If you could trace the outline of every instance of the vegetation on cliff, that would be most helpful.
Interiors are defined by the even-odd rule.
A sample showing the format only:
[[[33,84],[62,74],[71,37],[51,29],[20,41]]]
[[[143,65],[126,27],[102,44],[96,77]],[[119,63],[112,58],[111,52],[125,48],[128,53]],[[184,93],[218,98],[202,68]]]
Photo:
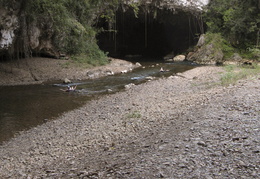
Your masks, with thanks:
[[[41,35],[39,35],[39,41],[51,42],[51,49],[55,51],[49,54],[61,53],[69,55],[79,62],[86,61],[93,64],[103,64],[106,60],[107,53],[100,50],[97,44],[96,35],[104,29],[99,29],[95,26],[102,17],[108,22],[108,30],[114,33],[118,33],[112,27],[116,24],[115,14],[117,9],[122,3],[131,8],[138,19],[138,9],[142,6],[148,7],[152,6],[157,8],[166,6],[168,1],[157,0],[151,1],[142,0],[138,1],[122,0],[82,0],[78,1],[68,0],[57,0],[54,2],[50,0],[0,0],[0,4],[7,9],[18,9],[19,22],[20,26],[16,33],[17,36],[15,44],[8,51],[12,58],[27,57],[32,56],[33,53],[40,53],[43,51],[49,50],[48,46],[32,49],[31,40],[33,35],[35,37],[33,26],[41,29]],[[204,15],[204,19],[207,26],[207,36],[210,41],[209,43],[215,43],[214,47],[222,48],[224,58],[228,58],[236,52],[246,58],[256,59],[260,60],[260,52],[259,48],[260,34],[260,1],[254,0],[240,1],[242,0],[212,0],[206,9]]]
[[[41,30],[40,40],[46,39],[50,40],[55,51],[73,56],[80,61],[84,59],[92,62],[96,60],[104,62],[106,54],[100,50],[97,44],[96,37],[98,30],[94,28],[95,20],[100,16],[108,18],[108,13],[112,12],[111,9],[119,2],[116,0],[83,0],[79,1],[67,0],[59,0],[54,2],[50,0],[24,0],[20,1],[14,0],[0,0],[0,4],[7,9],[12,9],[16,6],[19,6],[19,16],[20,26],[17,38],[18,36],[15,46],[17,46],[10,51],[9,49],[9,54],[14,55],[13,59],[22,56],[28,57],[31,56],[33,52],[30,46],[30,30],[32,25],[34,25]],[[37,49],[39,54],[41,49]]]
[[[223,50],[225,57],[231,57],[232,48],[238,52],[246,58],[257,59],[260,61],[260,51],[259,47],[260,29],[260,1],[252,0],[228,0],[230,1],[222,0],[215,0],[210,2],[208,6],[204,17],[206,21],[207,27],[207,31],[211,39],[214,39],[212,34],[218,34],[216,38],[220,38],[225,39],[225,43],[221,43]]]

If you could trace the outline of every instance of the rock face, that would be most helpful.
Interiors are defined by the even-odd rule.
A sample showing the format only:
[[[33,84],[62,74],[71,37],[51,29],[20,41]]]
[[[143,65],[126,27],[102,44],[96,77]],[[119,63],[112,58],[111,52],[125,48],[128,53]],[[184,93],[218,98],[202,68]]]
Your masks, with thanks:
[[[49,29],[45,29],[37,26],[36,22],[33,22],[30,27],[29,30],[28,35],[29,33],[29,43],[30,47],[34,52],[42,54],[45,56],[49,56],[59,58],[60,55],[56,48],[54,47],[52,37],[53,39],[54,34],[53,29],[52,31],[51,26]]]
[[[205,43],[205,34],[201,34],[201,35],[197,44],[198,47],[200,47],[204,45]]]
[[[205,44],[205,36],[203,35],[201,35],[197,45],[196,47],[197,47],[195,51],[188,54],[187,59],[189,61],[195,61],[196,63],[203,64],[222,64],[224,55],[221,49],[217,48],[215,48],[213,44]]]
[[[5,9],[2,7],[0,7],[0,15],[1,13],[0,20],[0,24],[1,28],[0,35],[1,35],[0,42],[0,47],[1,51],[0,52],[8,49],[13,43],[15,39],[15,30],[18,29],[19,25],[19,21],[17,15],[18,14],[17,10],[12,9],[10,10]]]
[[[56,44],[57,40],[54,42],[56,36],[52,22],[46,17],[41,20],[27,20],[27,17],[25,17],[25,12],[22,11],[23,2],[13,1],[11,6],[7,7],[1,1],[0,12],[1,15],[0,20],[0,56],[18,54],[22,56],[28,54],[39,54],[43,56],[56,57],[60,57],[60,53],[54,44]],[[171,9],[173,12],[176,9],[182,9],[185,11],[200,11],[202,7],[208,3],[208,0],[198,0],[194,1],[182,0],[175,1],[169,0],[163,0],[155,2],[150,0],[146,1],[138,0],[133,1],[137,4],[139,2],[146,5],[150,5],[160,9]],[[125,1],[126,6],[130,1]],[[66,38],[65,36],[60,38]]]
[[[1,13],[0,21],[0,25],[1,29],[0,34],[0,55],[2,56],[7,55],[11,55],[17,53],[27,53],[24,47],[25,43],[28,49],[30,54],[34,53],[41,54],[45,56],[55,57],[59,57],[59,52],[54,48],[53,41],[53,37],[54,33],[51,27],[51,25],[46,22],[42,21],[41,23],[35,22],[37,21],[28,22],[25,20],[25,16],[21,10],[21,2],[15,2],[12,6],[12,8],[8,7],[3,7],[5,6],[0,7],[0,15]]]

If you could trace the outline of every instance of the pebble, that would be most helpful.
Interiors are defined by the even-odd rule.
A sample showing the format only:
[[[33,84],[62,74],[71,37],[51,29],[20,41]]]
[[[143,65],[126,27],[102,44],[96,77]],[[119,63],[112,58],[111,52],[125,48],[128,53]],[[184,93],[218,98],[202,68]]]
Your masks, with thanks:
[[[236,110],[237,103],[244,103],[246,96],[249,93],[259,98],[259,91],[249,86],[259,86],[259,82],[250,80],[245,86],[246,91],[242,91],[232,87],[227,91],[221,87],[205,88],[201,86],[190,86],[188,80],[170,80],[166,78],[162,80],[155,80],[141,85],[137,85],[131,90],[121,92],[92,100],[81,109],[68,112],[55,121],[49,121],[44,125],[32,129],[0,147],[0,163],[1,169],[0,178],[19,178],[19,174],[27,174],[23,178],[29,175],[36,178],[61,178],[65,175],[69,178],[152,178],[156,177],[169,178],[241,178],[240,176],[247,178],[257,177],[259,168],[259,124],[258,120],[249,120],[251,115],[244,115]],[[250,113],[256,113],[258,105],[254,99],[246,99],[246,106],[250,106]],[[132,111],[140,111],[141,117],[137,119],[124,117]],[[204,78],[201,74],[202,67],[194,71],[200,80],[193,80],[193,83],[202,83]],[[210,77],[212,72],[206,72],[205,76]],[[113,147],[111,151],[111,143],[117,144]],[[189,77],[190,72],[186,72],[185,76]],[[191,119],[197,122],[190,122],[186,119]],[[220,67],[213,67],[214,71]],[[203,99],[209,98],[208,102]],[[202,98],[202,94],[207,96]]]
[[[199,141],[197,144],[204,147],[207,147],[207,144],[203,141]]]

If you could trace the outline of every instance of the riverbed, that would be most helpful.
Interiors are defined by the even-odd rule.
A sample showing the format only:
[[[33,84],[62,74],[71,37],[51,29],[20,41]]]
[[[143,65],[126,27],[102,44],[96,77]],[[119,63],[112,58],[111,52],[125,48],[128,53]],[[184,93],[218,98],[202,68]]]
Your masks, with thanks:
[[[77,91],[68,93],[61,90],[67,89],[67,84],[64,84],[59,81],[56,81],[34,85],[4,86],[0,87],[0,96],[1,100],[0,105],[0,144],[4,141],[8,140],[20,132],[54,119],[63,113],[80,107],[88,101],[103,95],[114,93],[125,89],[125,85],[132,84],[138,85],[152,79],[157,79],[180,73],[198,66],[195,64],[186,62],[174,63],[164,63],[156,61],[151,61],[149,62],[141,62],[142,66],[126,73],[122,73],[94,79],[73,81],[72,85],[77,85]],[[162,67],[166,72],[159,72]]]
[[[259,74],[255,76],[240,81],[235,85],[223,86],[219,85],[221,75],[226,72],[220,67],[210,67],[199,67],[185,72],[177,76],[171,76],[133,86],[127,90],[104,96],[88,102],[83,106],[75,110],[65,113],[56,119],[31,129],[12,139],[0,146],[0,178],[259,178],[259,132],[260,124],[259,120],[260,78]]]

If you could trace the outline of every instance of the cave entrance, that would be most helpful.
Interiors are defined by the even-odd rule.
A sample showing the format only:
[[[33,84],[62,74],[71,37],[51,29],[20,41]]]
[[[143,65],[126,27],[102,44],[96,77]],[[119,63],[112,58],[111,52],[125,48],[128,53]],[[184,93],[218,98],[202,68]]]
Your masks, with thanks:
[[[202,20],[196,16],[190,13],[181,11],[175,12],[171,10],[162,9],[148,10],[144,10],[144,8],[140,8],[137,16],[131,8],[124,10],[120,7],[116,13],[113,23],[108,23],[104,18],[100,18],[97,24],[98,28],[102,28],[104,30],[97,35],[98,44],[101,50],[109,53],[108,55],[112,57],[122,58],[131,57],[143,57],[143,59],[148,58],[158,58],[163,59],[164,56],[170,53],[175,55],[186,52],[190,47],[197,43],[199,35],[204,32],[203,27]]]

